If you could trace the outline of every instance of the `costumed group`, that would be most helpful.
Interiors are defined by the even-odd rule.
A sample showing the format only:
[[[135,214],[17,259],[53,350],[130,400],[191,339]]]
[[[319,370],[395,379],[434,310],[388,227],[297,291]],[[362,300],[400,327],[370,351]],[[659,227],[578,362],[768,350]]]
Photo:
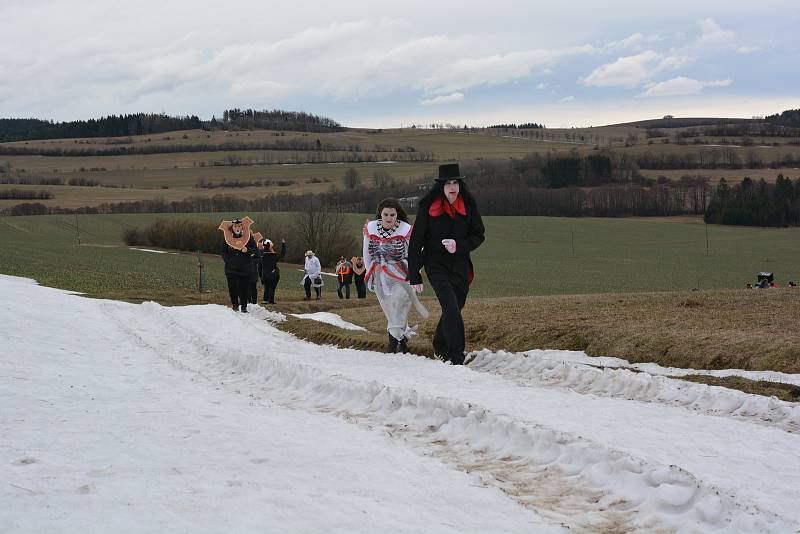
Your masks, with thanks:
[[[408,323],[408,314],[413,306],[422,317],[428,317],[428,312],[416,295],[424,291],[421,270],[425,270],[429,282],[440,304],[442,312],[432,342],[436,356],[457,366],[464,363],[465,336],[462,312],[474,274],[470,253],[485,240],[485,229],[475,201],[465,184],[457,163],[441,165],[433,186],[419,202],[417,215],[413,226],[399,201],[391,198],[381,201],[377,207],[375,218],[364,225],[362,256],[349,259],[340,256],[334,272],[338,282],[338,298],[350,299],[350,284],[355,283],[358,298],[366,298],[367,289],[375,294],[387,320],[388,345],[387,352],[408,352],[407,341],[416,331]],[[278,264],[286,255],[286,240],[282,237],[280,252],[275,251],[273,242],[249,230],[253,222],[249,217],[222,222],[219,227],[224,236],[221,253],[224,261],[232,309],[246,313],[248,303],[257,303],[257,279],[261,279],[264,289],[264,303],[275,304],[275,289],[280,279]],[[306,300],[311,300],[311,288],[319,301],[323,284],[321,263],[312,250],[305,252],[303,284]]]

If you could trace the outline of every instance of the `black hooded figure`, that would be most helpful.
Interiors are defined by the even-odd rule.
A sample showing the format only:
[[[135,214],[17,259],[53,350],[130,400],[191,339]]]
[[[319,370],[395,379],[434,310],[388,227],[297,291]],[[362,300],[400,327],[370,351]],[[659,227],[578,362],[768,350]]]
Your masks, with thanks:
[[[485,239],[485,229],[474,198],[465,185],[458,164],[445,164],[439,166],[439,175],[430,191],[420,200],[418,211],[410,239],[408,259],[409,272],[407,279],[416,290],[421,291],[422,278],[419,270],[424,267],[429,281],[442,308],[442,315],[438,323],[433,341],[434,352],[455,365],[462,365],[464,361],[465,337],[461,311],[465,304],[473,274],[470,252],[478,247]]]

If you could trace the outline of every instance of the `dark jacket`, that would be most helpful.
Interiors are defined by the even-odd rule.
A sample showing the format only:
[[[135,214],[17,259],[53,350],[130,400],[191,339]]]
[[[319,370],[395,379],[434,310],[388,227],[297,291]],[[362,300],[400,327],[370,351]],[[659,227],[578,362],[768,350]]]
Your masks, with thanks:
[[[224,261],[225,268],[224,271],[226,275],[229,274],[244,276],[252,276],[253,270],[255,269],[253,257],[257,254],[257,246],[255,240],[251,237],[246,246],[247,252],[232,248],[223,239],[221,247],[221,255]]]
[[[339,282],[343,284],[351,284],[353,281],[353,271],[351,263],[346,260],[343,262],[338,263],[335,272],[337,276]]]
[[[285,243],[281,243],[281,253],[271,252],[265,249],[262,256],[260,266],[260,272],[262,280],[272,276],[276,276],[280,274],[279,268],[277,264],[279,261],[283,260],[287,252],[287,248]]]
[[[420,205],[410,238],[408,258],[409,273],[407,278],[410,284],[422,284],[420,270],[424,266],[429,273],[433,270],[441,270],[467,278],[466,283],[471,277],[471,267],[470,252],[478,247],[485,240],[485,229],[476,204],[465,202],[466,215],[456,212],[454,218],[446,213],[433,217],[430,212],[431,202]],[[441,243],[443,239],[453,239],[456,243],[456,251],[450,254]]]

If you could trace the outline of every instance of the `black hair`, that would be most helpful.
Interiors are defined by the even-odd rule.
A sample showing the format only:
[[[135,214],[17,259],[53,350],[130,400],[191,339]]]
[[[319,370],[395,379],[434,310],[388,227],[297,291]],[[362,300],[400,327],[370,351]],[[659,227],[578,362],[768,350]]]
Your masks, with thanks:
[[[421,208],[425,207],[425,210],[435,200],[441,197],[445,197],[444,190],[444,186],[445,182],[441,180],[436,180],[431,188],[419,201],[418,206]],[[463,180],[458,179],[459,193],[463,198],[466,204],[470,207],[475,208],[477,204],[474,198]]]
[[[408,217],[406,212],[397,199],[391,198],[386,198],[378,204],[376,212],[377,212],[376,219],[381,219],[381,212],[386,208],[394,208],[397,212],[397,219],[408,223]]]

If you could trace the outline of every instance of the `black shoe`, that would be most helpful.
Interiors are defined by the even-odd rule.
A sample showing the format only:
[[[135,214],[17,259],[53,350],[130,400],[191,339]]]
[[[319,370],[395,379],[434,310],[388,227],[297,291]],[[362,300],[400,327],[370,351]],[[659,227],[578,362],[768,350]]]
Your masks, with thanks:
[[[233,305],[231,306],[233,311],[237,311],[238,313],[239,309],[239,306],[237,305]]]
[[[451,361],[452,365],[464,365],[464,354],[462,353],[460,354],[455,354],[451,355],[447,358]]]
[[[388,344],[386,352],[389,353],[393,354],[397,352],[398,346],[398,340],[390,334],[387,336],[389,337]]]
[[[241,309],[241,313],[247,313],[248,311],[246,307],[244,307]]]
[[[398,348],[399,352],[405,354],[409,352],[407,345],[407,339],[408,338],[404,337],[400,340],[399,339]]]

